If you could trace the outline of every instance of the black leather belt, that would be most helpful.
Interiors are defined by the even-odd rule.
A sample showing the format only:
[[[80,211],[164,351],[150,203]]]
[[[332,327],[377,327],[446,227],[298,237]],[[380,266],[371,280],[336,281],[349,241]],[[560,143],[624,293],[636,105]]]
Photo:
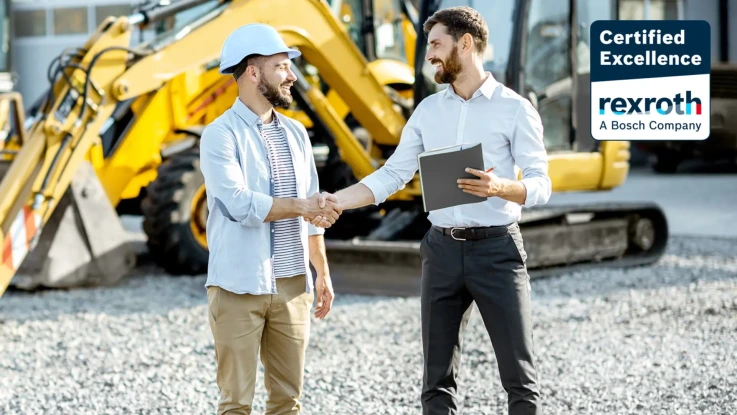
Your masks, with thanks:
[[[435,226],[432,228],[439,231],[444,235],[449,236],[456,240],[476,240],[505,235],[511,227],[516,226],[516,224],[512,224],[510,225],[483,227],[458,227],[446,228]]]

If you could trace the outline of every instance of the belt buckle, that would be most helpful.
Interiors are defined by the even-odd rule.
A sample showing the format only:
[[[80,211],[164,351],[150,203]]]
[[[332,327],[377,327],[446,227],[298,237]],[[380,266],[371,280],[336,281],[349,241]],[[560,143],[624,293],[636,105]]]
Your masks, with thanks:
[[[455,240],[461,241],[465,241],[467,239],[463,238],[459,238],[455,237],[453,232],[456,230],[464,230],[467,228],[463,227],[452,227],[450,231],[450,236]]]

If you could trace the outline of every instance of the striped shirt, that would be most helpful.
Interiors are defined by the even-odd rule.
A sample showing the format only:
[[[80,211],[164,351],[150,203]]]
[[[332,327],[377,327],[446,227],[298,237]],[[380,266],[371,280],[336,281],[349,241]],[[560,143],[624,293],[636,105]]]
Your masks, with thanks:
[[[283,198],[298,198],[295,172],[292,163],[291,154],[283,132],[275,120],[268,124],[263,124],[261,134],[267,146],[272,178],[274,182],[274,197]],[[300,218],[292,218],[274,221],[274,272],[276,278],[288,277],[305,274],[305,265],[300,236]]]

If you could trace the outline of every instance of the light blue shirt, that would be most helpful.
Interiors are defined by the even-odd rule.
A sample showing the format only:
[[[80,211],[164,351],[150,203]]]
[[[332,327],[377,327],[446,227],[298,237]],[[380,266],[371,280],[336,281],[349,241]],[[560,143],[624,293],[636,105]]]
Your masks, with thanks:
[[[429,213],[428,220],[434,225],[442,227],[474,227],[507,225],[520,220],[522,206],[528,207],[547,203],[551,195],[552,186],[548,173],[548,159],[543,140],[543,127],[538,113],[530,102],[495,80],[487,71],[488,78],[468,101],[455,93],[451,86],[424,99],[410,117],[403,131],[399,145],[383,166],[375,172],[360,181],[373,192],[377,206],[403,187],[412,179],[418,169],[417,156],[423,151],[465,143],[482,142],[485,169],[495,166],[493,173],[500,177],[517,180],[520,168],[522,172],[521,182],[526,186],[527,195],[523,206],[497,197],[491,197],[482,202],[439,209]]]
[[[263,121],[237,98],[233,105],[204,129],[200,142],[200,168],[204,175],[209,213],[206,232],[209,251],[209,258],[206,287],[214,285],[238,294],[276,294],[276,282],[274,272],[274,222],[264,222],[273,204],[274,192],[274,182],[270,170],[267,147],[260,133]],[[300,123],[274,111],[275,117],[287,140],[290,150],[296,178],[298,198],[305,198],[319,191],[318,177],[310,140],[304,126]],[[308,235],[324,234],[324,229],[316,227],[300,218],[300,238],[306,273],[306,292],[312,292],[313,286],[311,271],[309,267]]]

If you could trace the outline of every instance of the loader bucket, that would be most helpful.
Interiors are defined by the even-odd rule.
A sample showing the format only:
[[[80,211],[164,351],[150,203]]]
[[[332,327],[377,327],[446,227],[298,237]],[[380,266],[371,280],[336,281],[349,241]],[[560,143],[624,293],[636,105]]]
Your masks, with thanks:
[[[76,172],[70,186],[56,205],[48,221],[41,227],[37,244],[27,254],[11,281],[10,285],[20,289],[92,287],[113,285],[122,279],[136,265],[136,256],[132,239],[124,229],[95,172],[89,162],[84,162]],[[24,209],[17,216],[24,215]]]

